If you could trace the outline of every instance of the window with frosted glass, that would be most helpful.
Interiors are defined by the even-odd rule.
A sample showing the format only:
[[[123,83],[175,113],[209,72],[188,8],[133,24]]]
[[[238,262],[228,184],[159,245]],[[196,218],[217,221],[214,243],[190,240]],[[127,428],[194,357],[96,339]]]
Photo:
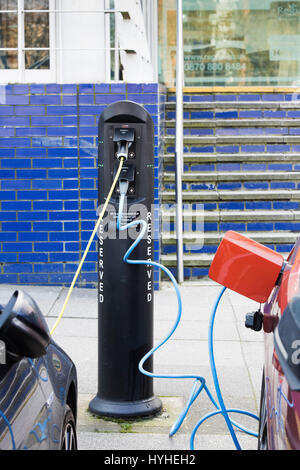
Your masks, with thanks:
[[[242,0],[183,0],[184,56],[185,86],[206,86],[222,85],[243,86],[260,85],[265,86],[300,85],[300,1]],[[172,0],[159,0],[160,61],[161,67],[161,80],[170,86],[174,85],[175,77],[176,49],[176,2]]]

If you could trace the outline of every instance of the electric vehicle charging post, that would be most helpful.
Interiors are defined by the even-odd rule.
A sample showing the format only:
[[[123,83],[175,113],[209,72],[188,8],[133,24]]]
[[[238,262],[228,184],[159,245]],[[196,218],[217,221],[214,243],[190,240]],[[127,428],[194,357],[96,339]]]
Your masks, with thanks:
[[[124,255],[139,234],[139,226],[123,231],[116,230],[121,191],[126,202],[123,213],[123,220],[127,223],[141,218],[147,223],[147,233],[135,249],[134,259],[151,259],[153,251],[152,228],[152,208],[154,201],[154,126],[150,115],[142,106],[129,101],[121,101],[108,106],[101,115],[99,121],[98,172],[98,201],[100,209],[104,203],[120,162],[121,157],[125,159],[119,179],[104,218],[99,227],[98,241],[98,393],[90,403],[89,409],[93,414],[112,417],[129,417],[149,416],[161,411],[162,403],[153,393],[153,378],[140,373],[138,366],[140,360],[153,346],[153,271],[152,266],[126,264],[123,260]],[[146,364],[148,371],[153,369],[151,357]]]
[[[182,303],[179,287],[172,273],[167,268],[151,259],[153,244],[151,234],[153,187],[154,128],[150,115],[141,107],[133,102],[122,101],[108,107],[101,116],[99,122],[99,210],[98,219],[77,269],[60,313],[50,333],[52,335],[61,320],[76,281],[95,235],[98,230],[98,265],[99,271],[98,294],[98,363],[98,393],[88,406],[92,413],[102,416],[131,418],[156,414],[162,407],[161,401],[153,395],[153,378],[194,379],[191,394],[183,410],[171,428],[169,435],[173,436],[179,429],[192,405],[203,389],[217,410],[207,414],[198,421],[191,434],[190,449],[194,450],[194,438],[199,427],[210,417],[222,414],[237,450],[241,448],[232,425],[251,435],[257,436],[256,432],[247,429],[229,418],[228,413],[239,413],[258,419],[253,413],[237,409],[225,408],[216,371],[213,347],[213,332],[214,320],[218,305],[226,287],[219,294],[211,314],[209,330],[209,356],[217,399],[215,400],[207,386],[205,378],[198,375],[165,375],[153,373],[152,355],[171,338],[181,319]],[[151,269],[153,265],[165,272],[173,284],[177,296],[178,310],[175,322],[167,336],[153,348],[153,286]],[[256,267],[261,248],[265,254],[263,265],[272,266],[267,279],[278,269],[278,259],[261,245],[248,247],[254,242],[247,240],[246,247]],[[225,259],[222,241],[209,271],[210,277],[220,281],[219,258]],[[124,266],[144,268],[129,272]],[[229,245],[235,246],[231,239],[231,232],[227,232]],[[108,280],[104,275],[104,263],[107,268]],[[134,250],[135,258],[129,258]],[[252,289],[256,300],[257,292]],[[135,231],[128,235],[131,228]],[[239,249],[243,249],[243,240]]]

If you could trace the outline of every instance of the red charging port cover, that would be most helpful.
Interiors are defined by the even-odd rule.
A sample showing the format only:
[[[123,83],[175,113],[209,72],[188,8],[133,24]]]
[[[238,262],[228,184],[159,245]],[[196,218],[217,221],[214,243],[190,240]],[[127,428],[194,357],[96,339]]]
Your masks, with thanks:
[[[275,285],[281,270],[284,260],[282,255],[234,231],[228,231],[224,236],[219,246],[209,270],[209,277],[220,284],[227,287],[236,292],[260,303],[264,303],[268,298]]]

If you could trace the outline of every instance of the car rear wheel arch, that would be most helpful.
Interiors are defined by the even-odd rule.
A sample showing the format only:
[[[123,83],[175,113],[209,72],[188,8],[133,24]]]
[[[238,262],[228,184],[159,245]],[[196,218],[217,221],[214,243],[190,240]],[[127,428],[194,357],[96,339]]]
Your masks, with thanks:
[[[267,420],[268,422],[267,415],[268,411],[267,410],[267,400],[265,382],[265,372],[263,369],[262,380],[261,390],[260,405],[259,421],[258,438],[258,450],[268,450],[268,425]]]
[[[64,417],[63,421],[61,438],[60,443],[60,450],[77,450],[77,440],[76,425],[75,418],[72,411],[68,404],[65,405]]]
[[[75,383],[72,381],[70,384],[66,400],[66,404],[69,406],[72,411],[72,412],[76,423],[77,419],[77,396]]]

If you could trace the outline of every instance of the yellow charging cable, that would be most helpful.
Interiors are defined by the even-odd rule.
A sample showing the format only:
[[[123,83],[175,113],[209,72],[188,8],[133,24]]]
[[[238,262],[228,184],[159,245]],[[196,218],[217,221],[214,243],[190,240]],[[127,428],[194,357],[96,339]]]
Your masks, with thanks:
[[[60,313],[55,323],[50,332],[51,336],[58,325],[64,313],[66,308],[72,292],[78,276],[81,270],[87,254],[90,248],[92,242],[98,229],[111,198],[119,178],[125,159],[124,157],[121,157],[119,166],[112,185],[105,202],[94,229],[88,243],[84,253],[80,262],[71,284],[67,295]]]

